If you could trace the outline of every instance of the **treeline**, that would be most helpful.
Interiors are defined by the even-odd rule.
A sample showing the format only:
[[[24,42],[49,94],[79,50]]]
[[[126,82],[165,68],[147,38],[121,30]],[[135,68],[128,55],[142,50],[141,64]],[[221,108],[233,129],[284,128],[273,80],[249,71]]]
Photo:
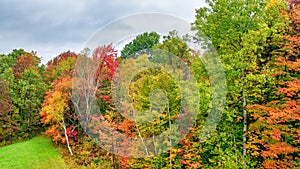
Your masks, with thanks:
[[[122,49],[120,58],[112,45],[101,46],[92,52],[87,49],[78,54],[68,51],[59,55],[45,65],[41,65],[39,57],[34,52],[28,53],[21,49],[0,57],[0,143],[4,145],[31,137],[42,130],[58,145],[65,146],[65,158],[68,165],[105,168],[264,168],[268,169],[285,168],[296,168],[300,166],[300,73],[300,1],[268,0],[259,1],[253,0],[208,0],[209,8],[204,7],[196,10],[196,20],[193,24],[193,28],[198,31],[197,41],[206,41],[216,48],[225,70],[227,83],[226,103],[221,121],[212,137],[203,143],[199,136],[206,118],[211,110],[211,82],[206,69],[198,55],[188,47],[183,38],[178,36],[174,31],[163,37],[154,32],[139,35]],[[128,87],[129,102],[122,102],[117,108],[113,101],[112,85],[117,68],[121,65],[129,72],[134,70],[137,63],[150,63],[148,57],[150,53],[143,49],[163,50],[173,54],[180,58],[195,76],[200,94],[197,118],[188,135],[167,151],[159,154],[148,152],[147,147],[143,150],[119,150],[124,154],[136,153],[144,151],[150,156],[146,158],[131,158],[114,155],[100,147],[93,139],[102,137],[101,142],[109,144],[111,135],[99,132],[107,127],[96,123],[103,117],[112,129],[129,137],[138,139],[153,138],[172,127],[182,110],[181,103],[182,89],[179,84],[168,73],[154,69],[147,69],[136,74],[133,80],[123,85]],[[76,98],[72,97],[74,90],[74,79],[79,76],[76,68],[81,67],[83,71],[86,65],[76,63],[80,58],[89,63],[96,63],[96,71],[92,76],[93,89],[99,109],[95,114],[87,111],[76,112]],[[139,123],[124,117],[120,114],[132,113],[129,104],[139,111],[160,116],[147,123]],[[179,77],[184,77],[184,68],[180,65],[175,65],[169,68]],[[157,88],[165,93],[165,98],[156,93],[157,100],[150,100],[149,95]],[[179,132],[182,128],[172,128],[171,133]],[[151,109],[150,102],[157,105],[158,109]],[[168,139],[163,143],[169,146],[172,139]],[[88,83],[83,86],[75,86],[89,89]],[[85,132],[92,133],[93,138],[87,136]],[[83,118],[89,123],[81,123]],[[130,143],[123,141],[125,147]],[[184,89],[188,93],[192,93],[188,89]]]

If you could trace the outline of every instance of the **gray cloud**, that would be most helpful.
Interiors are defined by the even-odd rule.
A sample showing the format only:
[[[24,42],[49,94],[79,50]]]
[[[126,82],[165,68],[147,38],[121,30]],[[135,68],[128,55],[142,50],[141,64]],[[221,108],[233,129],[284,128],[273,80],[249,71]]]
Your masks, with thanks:
[[[42,56],[43,63],[62,52],[70,49],[78,52],[84,47],[85,43],[97,30],[113,20],[129,15],[146,12],[160,12],[176,16],[191,22],[194,21],[195,9],[205,5],[204,0],[192,0],[188,1],[176,0],[127,0],[113,0],[109,1],[105,0],[65,0],[61,1],[51,0],[25,0],[21,1],[15,0],[5,0],[0,2],[0,53],[8,53],[15,48],[23,48],[29,51],[33,50],[37,51],[39,56]]]

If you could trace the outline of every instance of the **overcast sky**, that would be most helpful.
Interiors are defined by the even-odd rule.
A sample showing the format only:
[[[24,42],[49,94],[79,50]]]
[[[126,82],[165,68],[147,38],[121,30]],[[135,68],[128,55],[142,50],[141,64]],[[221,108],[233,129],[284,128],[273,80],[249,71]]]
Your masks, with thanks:
[[[205,0],[116,0],[30,0],[0,0],[0,53],[8,54],[14,49],[24,48],[27,52],[34,50],[42,58],[42,62],[45,63],[52,58],[63,52],[70,50],[76,52],[82,51],[88,39],[98,30],[106,24],[121,17],[146,12],[158,12],[173,15],[192,23],[195,19],[195,9],[205,5]]]

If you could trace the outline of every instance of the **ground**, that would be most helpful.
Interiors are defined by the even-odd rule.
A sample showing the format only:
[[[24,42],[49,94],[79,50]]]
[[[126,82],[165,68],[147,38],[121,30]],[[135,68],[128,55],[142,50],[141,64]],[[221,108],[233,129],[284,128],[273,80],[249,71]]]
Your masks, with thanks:
[[[27,141],[14,144],[0,148],[0,169],[57,169],[61,169],[68,168],[64,162],[64,161],[60,156],[59,152],[53,146],[51,141],[43,136],[39,136]]]

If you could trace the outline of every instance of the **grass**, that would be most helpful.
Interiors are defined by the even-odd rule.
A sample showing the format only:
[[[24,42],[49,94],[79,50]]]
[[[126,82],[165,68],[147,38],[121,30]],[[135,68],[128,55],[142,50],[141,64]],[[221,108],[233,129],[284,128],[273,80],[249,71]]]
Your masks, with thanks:
[[[61,157],[56,149],[52,145],[50,140],[42,136],[38,136],[30,140],[14,144],[0,148],[0,169],[57,169],[61,169],[68,168]]]

